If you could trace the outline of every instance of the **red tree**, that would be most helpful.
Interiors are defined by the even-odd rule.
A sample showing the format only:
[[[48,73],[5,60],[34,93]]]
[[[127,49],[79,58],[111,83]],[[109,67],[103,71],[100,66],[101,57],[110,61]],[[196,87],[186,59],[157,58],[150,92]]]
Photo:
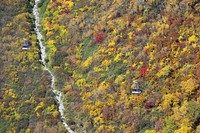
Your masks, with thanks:
[[[146,67],[142,67],[140,70],[140,73],[144,78],[147,72],[147,68]]]
[[[96,42],[98,43],[102,43],[103,41],[103,33],[98,33],[96,36]]]

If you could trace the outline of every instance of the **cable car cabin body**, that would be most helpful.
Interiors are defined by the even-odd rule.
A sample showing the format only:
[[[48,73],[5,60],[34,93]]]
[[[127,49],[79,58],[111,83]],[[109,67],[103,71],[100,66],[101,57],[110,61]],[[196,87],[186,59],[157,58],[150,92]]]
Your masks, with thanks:
[[[141,92],[140,88],[132,88],[132,94],[141,94]]]
[[[30,49],[30,47],[24,47],[21,49],[26,50]]]
[[[23,44],[22,48],[23,50],[27,50],[30,49],[31,44],[27,43]]]

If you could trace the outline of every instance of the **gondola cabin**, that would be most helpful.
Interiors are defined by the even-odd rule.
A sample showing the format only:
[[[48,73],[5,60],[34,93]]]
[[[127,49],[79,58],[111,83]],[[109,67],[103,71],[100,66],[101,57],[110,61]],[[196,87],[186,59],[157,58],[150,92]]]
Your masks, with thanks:
[[[141,90],[140,90],[138,82],[134,80],[133,82],[132,89],[132,94],[140,94],[141,92]]]
[[[26,50],[30,49],[31,45],[30,43],[24,43],[22,46],[23,51],[24,50]]]
[[[141,92],[140,88],[132,88],[132,94],[140,94]]]

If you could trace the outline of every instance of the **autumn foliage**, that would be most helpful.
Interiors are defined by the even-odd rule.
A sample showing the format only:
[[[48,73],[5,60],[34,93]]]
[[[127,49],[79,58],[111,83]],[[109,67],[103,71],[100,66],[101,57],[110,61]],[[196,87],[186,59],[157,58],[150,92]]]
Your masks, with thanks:
[[[34,31],[34,19],[32,14],[32,10],[34,2],[31,0],[30,1],[22,0],[8,1],[10,0],[1,0],[0,9],[0,44],[1,48],[0,53],[0,117],[0,133],[15,133],[24,132],[28,133],[33,132],[66,132],[65,129],[60,121],[57,104],[52,91],[50,87],[50,76],[47,72],[43,71],[43,65],[39,62],[40,58],[40,53],[38,43],[37,45],[36,35]],[[22,50],[22,45],[27,41],[32,44],[30,50]]]
[[[57,76],[57,87],[65,92],[66,110],[66,116],[70,121],[74,121],[76,124],[72,126],[76,132],[82,132],[79,130],[83,129],[87,132],[169,132],[191,132],[196,130],[199,125],[198,119],[200,118],[199,114],[193,119],[189,112],[195,107],[199,109],[199,67],[199,34],[198,35],[200,16],[200,3],[196,0],[191,1],[181,0],[183,1],[152,0],[144,1],[140,0],[88,1],[64,1],[56,7],[54,6],[58,0],[54,1],[50,1],[46,8],[45,14],[42,23],[44,29],[45,43],[53,39],[56,52],[54,53],[49,50],[50,60],[49,64],[52,68]],[[131,90],[134,86],[133,81],[137,81],[139,87],[143,92],[139,95],[132,95]],[[180,117],[180,112],[176,110],[186,111],[184,117]],[[66,8],[67,6],[67,14],[62,14]],[[51,28],[46,24],[51,22]],[[70,9],[67,5],[73,5]],[[81,107],[83,110],[76,110]],[[82,128],[75,125],[82,125]],[[47,44],[50,49],[51,46]]]
[[[102,43],[103,41],[103,33],[98,33],[96,36],[96,42],[98,43]]]
[[[42,0],[40,4],[41,22],[41,27],[44,44],[47,48],[48,55],[46,59],[48,65],[54,73],[56,77],[56,82],[55,86],[64,93],[63,99],[65,106],[65,115],[70,126],[75,132],[94,132],[98,133],[103,132],[107,133],[118,132],[153,133],[157,132],[168,133],[187,133],[200,131],[200,90],[200,53],[199,33],[200,29],[200,4],[198,0],[116,0],[109,1],[88,0]],[[35,74],[39,79],[41,72],[40,65],[36,63],[31,64],[40,57],[30,53],[20,55],[16,57],[10,44],[15,47],[15,43],[9,43],[10,36],[8,35],[3,38],[7,50],[0,59],[11,61],[4,63],[8,66],[13,59],[22,62],[21,68],[22,72],[19,74],[19,68],[11,66],[7,68],[4,66],[1,70],[5,71],[12,81],[12,83],[7,79],[3,84],[15,85],[14,83],[22,84],[25,79],[18,77],[27,77],[22,75],[24,71],[31,75]],[[56,107],[52,103],[48,105],[45,101],[46,95],[51,93],[47,91],[48,81],[42,83],[38,81],[34,85],[39,85],[34,92],[34,98],[28,97],[29,103],[34,107],[34,117],[36,117],[44,124],[36,123],[31,124],[39,129],[46,126],[42,121],[51,121],[52,127],[57,126],[58,120],[53,124],[52,119],[57,118]],[[11,116],[15,116],[15,119],[19,118],[18,113],[7,105],[15,105],[15,100],[8,100],[13,99],[18,99],[20,95],[16,93],[15,88],[7,87],[0,92],[0,97],[5,97],[2,101],[10,101],[1,105],[6,112],[13,112]],[[139,95],[135,95],[130,92],[134,85],[135,81],[143,92]],[[14,31],[11,24],[2,29],[3,34]],[[27,90],[31,88],[32,82],[28,77],[25,84],[31,86],[17,89]],[[12,120],[9,116],[4,113],[3,124],[7,119]],[[32,66],[34,71],[29,72],[25,65]],[[35,45],[35,53],[40,52]],[[35,40],[34,32],[31,39]],[[30,124],[24,126],[29,127],[33,130]],[[32,62],[26,62],[27,57]],[[23,24],[27,27],[32,27],[27,24]],[[0,80],[6,79],[5,75]],[[36,94],[40,96],[41,98],[37,98]],[[5,55],[9,55],[8,60]],[[36,77],[32,77],[31,79],[36,79]],[[34,99],[36,103],[32,104]],[[38,68],[33,67],[38,65]]]

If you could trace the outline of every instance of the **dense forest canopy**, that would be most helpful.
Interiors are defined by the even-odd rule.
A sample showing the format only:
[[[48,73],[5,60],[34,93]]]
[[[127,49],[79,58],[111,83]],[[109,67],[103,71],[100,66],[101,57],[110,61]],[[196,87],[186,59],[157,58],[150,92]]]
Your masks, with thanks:
[[[181,133],[200,132],[200,22],[200,0],[194,0],[80,0],[40,0],[38,7],[40,12],[41,24],[40,29],[43,35],[43,43],[47,48],[48,55],[46,59],[47,65],[53,72],[56,78],[55,88],[63,92],[66,121],[75,132],[100,133],[124,132],[147,133]],[[40,57],[40,52],[34,30],[34,18],[32,14],[32,8],[35,1],[16,0],[14,2],[3,0],[4,5],[0,5],[1,32],[0,69],[1,74],[0,79],[0,131],[6,132],[63,132],[65,131],[60,120],[57,105],[50,87],[50,77],[48,73],[43,71],[43,67],[39,61]],[[30,50],[26,51],[21,50],[21,46],[23,42],[24,37],[32,43]],[[131,93],[136,83],[142,93],[138,95]]]
[[[56,101],[50,87],[50,77],[47,72],[43,71],[43,65],[39,62],[40,56],[40,51],[37,42],[36,36],[34,30],[34,19],[32,14],[32,10],[34,1],[30,0],[1,0],[0,9],[0,53],[0,132],[3,133],[7,132],[10,133],[21,133],[25,132],[28,133],[33,132],[37,133],[46,132],[66,132],[66,131],[61,122]],[[27,50],[22,50],[22,46],[26,41],[32,44],[31,49]]]

